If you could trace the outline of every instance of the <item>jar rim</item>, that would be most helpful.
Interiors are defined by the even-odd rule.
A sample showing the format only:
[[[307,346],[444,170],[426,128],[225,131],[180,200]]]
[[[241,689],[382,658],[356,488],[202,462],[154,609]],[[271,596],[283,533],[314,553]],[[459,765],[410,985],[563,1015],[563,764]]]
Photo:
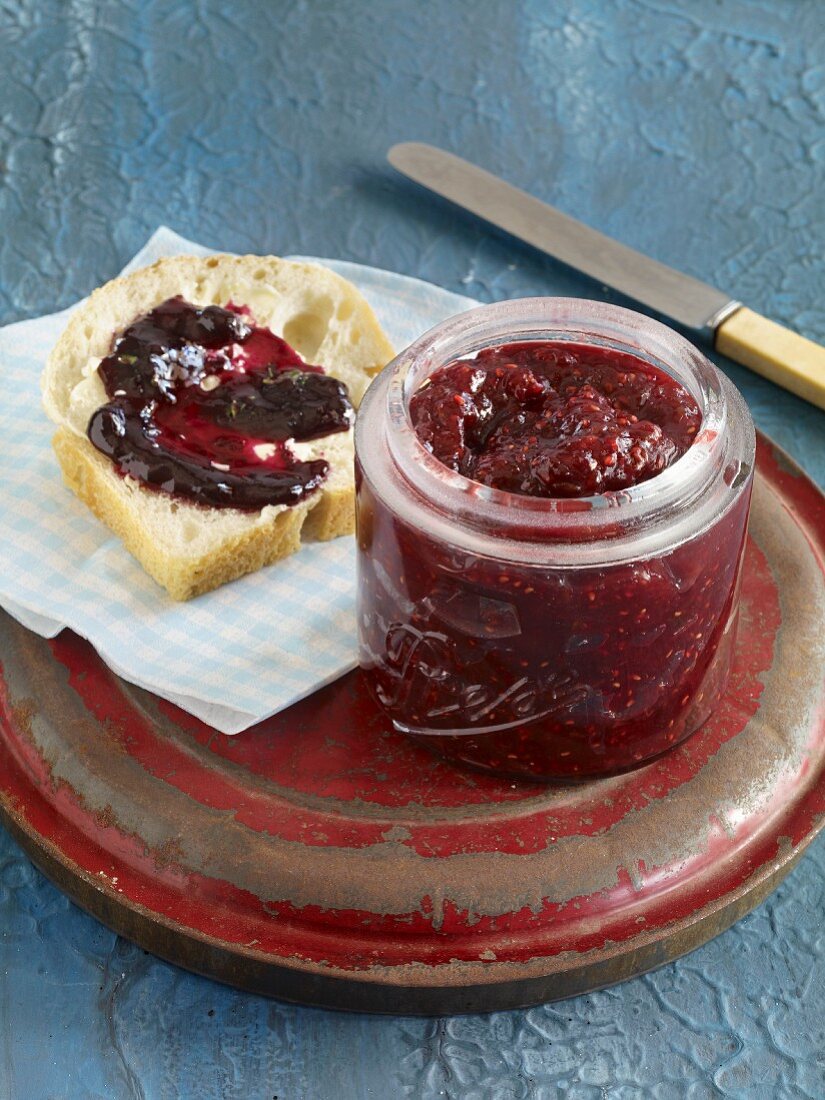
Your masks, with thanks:
[[[588,299],[539,297],[505,301],[468,310],[431,328],[391,362],[369,389],[358,418],[359,423],[382,391],[386,423],[386,447],[396,468],[416,496],[427,503],[429,515],[415,515],[423,527],[455,543],[492,541],[491,552],[505,553],[519,560],[546,559],[548,545],[576,551],[586,559],[603,559],[609,539],[608,557],[613,561],[624,556],[617,526],[634,532],[632,557],[639,557],[639,531],[644,529],[646,540],[662,526],[670,527],[674,511],[686,512],[722,478],[732,435],[754,434],[749,414],[738,392],[699,350],[672,329],[636,311]],[[506,343],[548,340],[607,347],[625,351],[667,372],[689,391],[701,409],[702,421],[693,444],[675,463],[654,477],[626,489],[577,498],[543,498],[491,488],[449,469],[424,446],[414,429],[409,412],[409,399],[431,372],[448,363]],[[531,543],[544,548],[544,554],[528,551]],[[518,539],[507,538],[507,531],[518,530]]]

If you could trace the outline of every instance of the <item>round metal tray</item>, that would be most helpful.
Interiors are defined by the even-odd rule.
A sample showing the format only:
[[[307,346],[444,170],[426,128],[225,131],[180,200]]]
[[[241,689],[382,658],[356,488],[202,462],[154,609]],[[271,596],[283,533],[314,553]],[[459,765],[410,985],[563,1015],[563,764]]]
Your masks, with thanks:
[[[111,674],[88,644],[67,631],[49,643],[0,614],[0,815],[34,862],[76,902],[118,932],[174,963],[249,990],[322,1006],[394,1013],[445,1013],[498,1009],[561,998],[614,983],[673,959],[716,935],[760,902],[781,880],[825,821],[825,689],[825,499],[791,461],[763,438],[760,443],[735,669],[724,701],[706,727],[679,749],[636,773],[571,788],[518,784],[456,769],[386,728],[354,673],[247,733],[229,738]]]

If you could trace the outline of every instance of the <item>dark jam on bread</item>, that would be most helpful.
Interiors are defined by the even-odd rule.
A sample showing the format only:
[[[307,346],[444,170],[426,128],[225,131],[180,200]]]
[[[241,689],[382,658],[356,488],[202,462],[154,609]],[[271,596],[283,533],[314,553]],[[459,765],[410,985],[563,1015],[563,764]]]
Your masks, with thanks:
[[[307,441],[350,429],[354,415],[344,384],[305,362],[281,337],[252,323],[247,308],[233,305],[197,307],[176,296],[160,304],[114,338],[112,351],[97,367],[110,401],[92,414],[87,433],[93,445],[113,461],[121,474],[138,480],[147,487],[203,505],[254,511],[269,505],[295,504],[319,486],[329,471],[324,459],[300,461],[286,441]]]
[[[489,487],[537,497],[584,497],[628,488],[655,477],[688,451],[702,422],[699,407],[688,391],[664,371],[630,354],[610,348],[537,340],[485,349],[472,358],[455,361],[435,371],[411,399],[410,412],[416,432],[427,448],[446,466]]]

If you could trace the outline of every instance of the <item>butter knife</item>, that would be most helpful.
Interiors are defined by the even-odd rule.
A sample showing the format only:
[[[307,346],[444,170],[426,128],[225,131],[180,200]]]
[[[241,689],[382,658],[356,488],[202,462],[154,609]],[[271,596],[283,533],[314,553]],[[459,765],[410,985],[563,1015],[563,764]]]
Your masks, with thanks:
[[[593,278],[616,289],[651,310],[664,315],[689,328],[709,330],[716,350],[813,404],[825,410],[825,348],[751,310],[715,288],[652,259],[620,243],[457,156],[423,143],[401,143],[389,149],[388,162],[402,174],[503,230]]]

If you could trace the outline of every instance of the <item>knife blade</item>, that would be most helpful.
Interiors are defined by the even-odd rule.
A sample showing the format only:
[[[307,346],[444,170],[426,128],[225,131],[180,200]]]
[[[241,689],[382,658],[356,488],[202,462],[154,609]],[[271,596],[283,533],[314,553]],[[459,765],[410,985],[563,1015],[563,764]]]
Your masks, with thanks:
[[[613,239],[455,155],[426,144],[411,142],[394,145],[388,152],[389,163],[407,177],[510,234],[595,279],[614,288],[653,311],[662,314],[689,328],[711,330],[718,350],[809,401],[825,409],[825,348],[751,311],[728,294],[653,259]]]

